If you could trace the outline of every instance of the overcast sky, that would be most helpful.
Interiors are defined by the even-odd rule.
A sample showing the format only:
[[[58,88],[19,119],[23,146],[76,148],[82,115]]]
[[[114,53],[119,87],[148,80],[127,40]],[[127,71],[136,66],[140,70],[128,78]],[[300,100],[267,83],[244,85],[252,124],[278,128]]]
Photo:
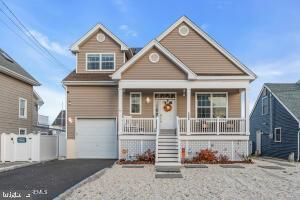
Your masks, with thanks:
[[[3,0],[24,23],[32,33],[63,65],[51,62],[18,37],[2,23],[6,23],[17,32],[16,28],[0,11],[0,47],[6,51],[42,84],[37,90],[46,103],[41,109],[41,113],[50,116],[51,122],[62,107],[62,103],[65,99],[61,80],[75,68],[75,58],[68,50],[71,44],[79,38],[98,22],[102,23],[107,27],[130,47],[142,47],[168,27],[184,14],[202,28],[226,49],[257,74],[259,78],[251,84],[251,104],[252,106],[263,83],[268,82],[295,82],[300,79],[300,1],[265,0],[233,1],[226,0],[188,1],[163,1],[159,0],[145,1],[132,0],[92,1],[87,0],[83,1],[35,0]],[[1,3],[0,8],[5,9]]]

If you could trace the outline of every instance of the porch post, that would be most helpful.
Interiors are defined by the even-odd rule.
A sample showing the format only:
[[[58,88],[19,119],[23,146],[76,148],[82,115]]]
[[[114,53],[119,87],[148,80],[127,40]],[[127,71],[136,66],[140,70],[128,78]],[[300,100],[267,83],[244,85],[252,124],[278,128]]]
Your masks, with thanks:
[[[191,109],[191,88],[187,88],[187,93],[186,91],[187,99],[187,108],[186,110],[187,114],[186,112],[187,124],[187,134],[190,135],[190,119],[191,115],[190,117]]]
[[[244,99],[245,103],[245,110],[244,114],[245,112],[246,127],[246,135],[250,135],[250,125],[249,120],[250,122],[249,117],[249,88],[245,88],[245,93],[244,91],[245,99],[244,97],[245,101]]]
[[[122,114],[123,108],[123,88],[118,88],[118,131],[119,135],[122,134],[122,120],[123,112]]]

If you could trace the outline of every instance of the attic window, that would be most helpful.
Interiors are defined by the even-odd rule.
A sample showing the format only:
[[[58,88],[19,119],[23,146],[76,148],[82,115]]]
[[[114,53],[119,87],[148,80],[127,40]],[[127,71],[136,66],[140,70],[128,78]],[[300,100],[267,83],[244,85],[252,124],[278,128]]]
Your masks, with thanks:
[[[2,51],[0,51],[0,52],[5,59],[11,62],[14,62],[12,58],[6,53]]]
[[[105,35],[103,33],[99,33],[98,35],[97,33],[97,41],[100,42],[100,43],[105,41]]]
[[[183,25],[181,26],[180,26],[179,30],[179,34],[182,36],[187,36],[189,33],[189,28],[187,26]]]
[[[157,63],[159,60],[159,54],[157,53],[151,53],[149,56],[149,58],[150,62],[155,63]]]

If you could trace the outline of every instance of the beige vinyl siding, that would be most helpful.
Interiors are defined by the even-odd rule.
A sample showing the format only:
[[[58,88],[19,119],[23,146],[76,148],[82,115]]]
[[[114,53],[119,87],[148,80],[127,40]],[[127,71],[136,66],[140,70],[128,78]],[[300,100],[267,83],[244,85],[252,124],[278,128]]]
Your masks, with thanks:
[[[0,73],[0,111],[1,109],[0,118],[0,133],[18,133],[20,128],[27,128],[27,133],[31,133],[33,129],[32,124],[33,126],[33,120],[32,116],[33,108],[33,98],[34,100],[33,91],[33,87],[30,85],[13,78],[4,74]],[[19,99],[20,97],[27,100],[27,119],[19,118]]]
[[[170,51],[185,64],[194,72],[198,74],[207,75],[241,75],[245,73],[243,72],[228,59],[223,55],[190,27],[186,23],[182,23],[172,31],[164,38],[160,42]],[[179,27],[184,24],[189,27],[189,34],[184,37],[180,35],[178,31]]]
[[[124,92],[123,105],[123,115],[128,116],[130,116],[138,118],[143,117],[148,118],[152,118],[154,115],[154,92],[176,92],[177,94],[177,115],[181,117],[185,117],[186,115],[186,97],[181,96],[183,94],[182,90],[176,90],[172,89],[168,90],[153,90],[147,89],[149,90],[127,90]],[[142,94],[142,110],[141,114],[134,114],[130,115],[130,92],[141,92]],[[151,101],[148,105],[146,102],[146,98],[149,97]]]
[[[198,90],[194,89],[196,90],[192,90],[191,103],[191,117],[196,117],[195,112],[196,114],[196,108],[195,104],[196,92],[228,92],[228,117],[231,118],[240,118],[241,116],[241,94],[239,90],[200,90],[200,89]]]
[[[68,101],[67,122],[68,127],[67,129],[68,133],[67,135],[68,139],[74,139],[74,137],[76,118],[85,118],[117,118],[117,110],[118,106],[117,104],[118,96],[117,87],[109,86],[68,86],[67,91],[67,103]],[[69,118],[73,119],[71,124]]]
[[[186,74],[176,65],[165,56],[165,55],[155,48],[153,48],[140,58],[139,57],[138,61],[128,68],[122,75],[122,79],[135,80],[186,80],[187,78]],[[157,63],[153,63],[149,61],[149,55],[152,53],[158,53],[160,58],[158,62]]]
[[[122,64],[123,66],[124,59],[124,55],[119,44],[118,44],[111,38],[106,34],[100,30],[94,34],[84,43],[79,47],[79,53],[76,54],[77,64],[77,73],[83,73],[87,72],[86,69],[86,54],[89,53],[115,53],[115,63],[116,71]],[[102,43],[98,42],[96,37],[98,33],[102,33],[105,35],[105,39]],[[100,73],[98,70],[98,72],[93,71],[92,73]],[[88,71],[89,74],[92,71]]]

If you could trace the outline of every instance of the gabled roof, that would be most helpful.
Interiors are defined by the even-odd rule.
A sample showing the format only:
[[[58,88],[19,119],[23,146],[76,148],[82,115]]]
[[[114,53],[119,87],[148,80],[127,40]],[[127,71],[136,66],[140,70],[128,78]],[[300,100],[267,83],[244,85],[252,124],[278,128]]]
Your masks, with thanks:
[[[128,46],[117,37],[103,25],[101,24],[96,24],[94,27],[78,40],[72,45],[70,49],[73,53],[79,51],[79,46],[84,42],[92,35],[96,32],[100,30],[101,30],[108,35],[116,42],[121,46],[121,50],[127,50],[129,49]]]
[[[26,71],[12,58],[7,54],[4,50],[0,49],[0,72],[1,72],[17,79],[27,83],[34,86],[37,86],[42,85],[35,79]]]
[[[125,71],[149,50],[154,47],[155,47],[159,50],[168,58],[172,61],[181,69],[188,75],[188,79],[193,79],[191,80],[197,79],[197,75],[193,72],[183,63],[177,58],[168,50],[156,40],[153,40],[149,43],[141,50],[127,62],[121,67],[112,75],[112,79],[121,79],[121,76],[124,71]]]
[[[265,86],[273,95],[287,110],[300,124],[300,84],[298,83],[266,83]]]
[[[60,126],[65,127],[65,120],[66,112],[65,110],[61,110],[60,112],[55,119],[52,124],[52,126]]]
[[[250,79],[254,80],[257,77],[256,74],[249,69],[238,60],[225,49],[219,44],[211,37],[199,27],[188,18],[185,16],[183,16],[178,20],[160,35],[157,38],[158,41],[160,41],[164,38],[173,30],[179,25],[184,22],[192,28],[209,43],[214,47],[222,54],[232,62],[239,68],[244,72],[250,76]]]

